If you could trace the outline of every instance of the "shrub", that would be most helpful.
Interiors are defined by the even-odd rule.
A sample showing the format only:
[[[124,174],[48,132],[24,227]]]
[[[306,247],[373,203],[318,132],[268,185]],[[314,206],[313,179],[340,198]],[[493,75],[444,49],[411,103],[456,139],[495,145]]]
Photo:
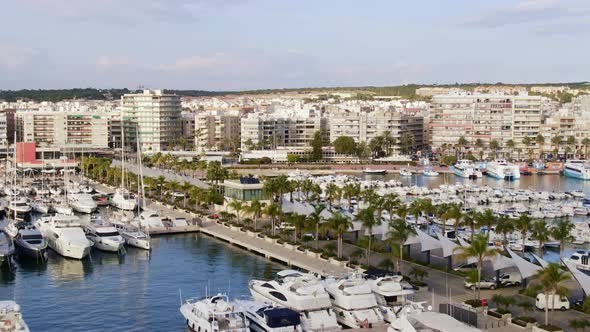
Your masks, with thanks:
[[[475,308],[482,307],[482,301],[478,299],[471,299],[466,301],[465,302],[465,303]]]
[[[502,314],[498,312],[494,311],[491,311],[491,310],[487,312],[488,315],[493,317],[496,318],[502,318]]]
[[[265,156],[265,157],[260,158],[260,163],[263,164],[271,164],[272,162],[272,160],[268,157]]]
[[[537,320],[533,317],[525,316],[521,316],[519,317],[514,318],[511,320],[517,320],[528,323],[535,323]]]
[[[502,315],[507,314],[511,314],[511,311],[506,309],[499,309],[495,310],[495,312]]]
[[[539,325],[539,329],[540,328],[547,331],[559,331],[563,330],[563,329],[557,326],[553,325],[549,324],[551,325]]]

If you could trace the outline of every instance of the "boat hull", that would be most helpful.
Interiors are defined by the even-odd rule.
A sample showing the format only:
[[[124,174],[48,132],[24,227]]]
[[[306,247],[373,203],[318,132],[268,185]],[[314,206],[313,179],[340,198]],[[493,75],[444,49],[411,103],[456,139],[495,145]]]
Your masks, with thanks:
[[[19,256],[23,256],[34,259],[38,260],[39,259],[46,260],[48,256],[47,246],[41,247],[34,247],[27,243],[21,239],[15,239],[15,243]]]
[[[580,172],[565,168],[564,171],[564,176],[577,179],[584,180],[590,180],[590,172],[585,174]]]

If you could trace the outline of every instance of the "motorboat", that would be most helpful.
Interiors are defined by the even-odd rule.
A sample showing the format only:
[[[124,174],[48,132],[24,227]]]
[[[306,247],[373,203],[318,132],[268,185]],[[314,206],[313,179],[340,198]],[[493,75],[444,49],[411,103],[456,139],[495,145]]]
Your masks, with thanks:
[[[64,200],[60,199],[56,199],[51,203],[50,210],[51,211],[55,212],[56,214],[65,215],[73,215],[73,209]]]
[[[511,180],[516,180],[520,179],[520,169],[518,165],[511,163],[504,159],[498,159],[493,161],[486,164],[486,169],[487,175],[498,179]]]
[[[88,240],[82,228],[78,217],[71,215],[56,215],[52,216],[42,217],[38,220],[36,225],[48,242],[49,247],[61,255],[65,257],[77,259],[82,259],[89,254],[93,244],[92,241]]]
[[[49,212],[50,206],[49,201],[48,201],[44,199],[35,199],[31,204],[32,211],[42,214],[48,214]]]
[[[244,312],[248,321],[250,330],[253,332],[302,332],[300,317],[299,313],[291,309],[269,305],[254,301],[240,301],[239,305]]]
[[[463,178],[474,179],[481,178],[482,174],[480,170],[475,166],[471,160],[462,159],[457,161],[457,162],[453,167],[454,174],[459,177]]]
[[[12,215],[15,214],[22,217],[23,216],[29,213],[32,209],[28,199],[21,197],[13,196],[9,201],[7,206],[8,212],[8,213]]]
[[[11,264],[13,255],[14,255],[15,251],[15,247],[12,239],[4,230],[0,230],[0,265],[4,264],[5,262],[9,264]]]
[[[20,306],[15,301],[9,300],[0,301],[0,331],[13,332],[28,332],[30,331],[22,315]]]
[[[109,205],[109,200],[107,195],[103,194],[96,194],[92,197],[95,202],[96,202],[97,206],[105,206]]]
[[[277,273],[277,279],[271,281],[259,280],[251,280],[249,284],[250,291],[255,301],[287,307],[300,313],[301,324],[303,331],[336,331],[340,330],[337,320],[336,315],[332,309],[332,304],[329,296],[317,277],[311,274],[292,270],[284,270]]]
[[[372,175],[383,175],[387,173],[388,172],[384,169],[376,169],[365,168],[362,172],[363,174]]]
[[[348,278],[338,280],[324,281],[325,288],[332,302],[332,307],[340,324],[350,328],[371,328],[384,324],[384,319],[380,311],[374,294],[368,281],[361,277],[354,275]]]
[[[68,201],[73,210],[80,213],[84,213],[88,214],[92,213],[97,210],[97,205],[90,194],[84,193],[79,193],[75,194],[68,195]]]
[[[590,162],[582,160],[567,160],[564,166],[563,172],[565,176],[578,179],[585,180],[590,180]]]
[[[94,243],[94,247],[100,250],[112,252],[118,252],[124,249],[125,239],[121,236],[119,232],[115,227],[108,225],[97,225],[93,223],[90,223],[82,226],[87,238]]]
[[[44,239],[42,233],[33,225],[27,225],[19,228],[18,235],[14,239],[19,255],[23,255],[32,258],[37,259],[46,260],[48,255],[47,251],[48,245],[47,241]]]
[[[413,303],[406,305],[401,309],[397,319],[388,327],[387,332],[405,332],[428,331],[451,332],[481,332],[482,330],[468,325],[458,320],[447,314],[431,311],[432,307],[424,308],[424,302],[413,302]]]
[[[130,224],[127,218],[124,217],[116,221],[111,219],[110,224],[116,228],[124,239],[127,245],[146,250],[151,250],[151,241],[149,233],[142,231],[140,226]]]
[[[424,169],[423,175],[427,177],[435,177],[439,176],[439,172],[435,171],[432,167],[428,167]]]
[[[400,176],[404,177],[408,177],[412,176],[412,172],[410,170],[406,169],[401,169],[400,172]]]
[[[159,228],[163,227],[164,225],[162,221],[162,217],[160,215],[157,211],[151,209],[145,208],[135,219],[131,221],[131,223],[142,229]]]
[[[135,195],[124,189],[117,189],[112,198],[110,203],[114,207],[123,210],[131,211],[136,209],[137,205],[137,201]]]
[[[407,296],[416,293],[411,286],[405,287],[401,276],[385,276],[369,281],[371,289],[376,298],[377,303],[385,321],[391,323],[396,319],[397,315]]]
[[[577,251],[573,253],[570,257],[564,258],[562,259],[566,262],[574,264],[578,269],[590,270],[590,251],[584,250],[577,250]]]
[[[85,185],[80,185],[79,187],[81,192],[83,193],[90,194],[94,192],[95,190],[94,188],[87,184]]]
[[[240,308],[229,302],[228,297],[222,294],[218,294],[209,298],[197,299],[190,299],[185,301],[180,307],[180,311],[184,318],[189,329],[195,332],[250,332],[245,314]]]

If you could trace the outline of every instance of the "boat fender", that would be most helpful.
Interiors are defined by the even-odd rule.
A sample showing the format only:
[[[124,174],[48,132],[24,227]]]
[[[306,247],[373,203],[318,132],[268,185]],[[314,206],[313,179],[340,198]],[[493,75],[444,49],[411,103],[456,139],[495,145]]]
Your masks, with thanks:
[[[363,328],[368,328],[369,326],[368,318],[367,320],[366,318],[363,322]]]

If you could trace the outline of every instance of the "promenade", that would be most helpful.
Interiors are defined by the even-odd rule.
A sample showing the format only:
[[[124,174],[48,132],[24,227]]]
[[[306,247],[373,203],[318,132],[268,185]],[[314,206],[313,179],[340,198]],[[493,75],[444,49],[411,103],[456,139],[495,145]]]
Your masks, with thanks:
[[[188,182],[192,185],[203,188],[207,188],[210,186],[208,184],[196,178],[189,176],[182,175],[160,169],[142,166],[142,171],[144,176],[156,178],[162,176],[169,181],[176,181],[180,183]],[[139,169],[137,165],[133,163],[125,162],[125,167],[128,171],[139,175]],[[121,167],[121,161],[113,158],[111,166],[114,167]]]

